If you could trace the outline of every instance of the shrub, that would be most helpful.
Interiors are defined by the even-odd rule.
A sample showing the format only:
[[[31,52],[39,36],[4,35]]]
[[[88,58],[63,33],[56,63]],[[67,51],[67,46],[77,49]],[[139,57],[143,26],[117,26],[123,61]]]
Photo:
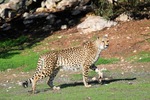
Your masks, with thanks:
[[[133,17],[134,19],[143,18],[150,18],[149,14],[150,12],[149,13],[150,7],[149,8],[150,2],[150,0],[141,0],[143,1],[139,0],[119,0],[115,2],[111,3],[108,2],[108,0],[92,0],[92,6],[94,7],[94,11],[96,15],[99,15],[108,19],[114,19],[119,15],[122,13],[125,13],[123,12],[130,14],[130,17]]]

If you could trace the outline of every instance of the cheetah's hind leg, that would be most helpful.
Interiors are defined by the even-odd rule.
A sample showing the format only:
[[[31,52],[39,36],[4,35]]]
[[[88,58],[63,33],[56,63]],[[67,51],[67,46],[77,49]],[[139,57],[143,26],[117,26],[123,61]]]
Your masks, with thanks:
[[[85,67],[84,65],[83,72],[83,82],[85,87],[90,87],[92,86],[88,84],[88,76],[89,66],[87,64]]]
[[[53,85],[53,81],[57,74],[58,74],[59,70],[59,68],[58,68],[54,70],[52,74],[50,74],[49,79],[47,83],[53,90],[60,90],[60,87],[57,87]]]

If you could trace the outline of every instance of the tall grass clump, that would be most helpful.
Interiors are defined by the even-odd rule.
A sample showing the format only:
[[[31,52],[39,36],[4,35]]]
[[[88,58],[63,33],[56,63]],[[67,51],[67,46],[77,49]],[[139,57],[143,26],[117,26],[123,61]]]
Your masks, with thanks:
[[[112,15],[113,17],[113,5],[111,4],[106,0],[93,0],[92,3],[92,4],[94,8],[94,12],[95,14],[103,17],[107,19],[109,19]]]
[[[26,36],[21,36],[16,39],[12,39],[0,40],[0,52],[3,52],[8,51],[14,49],[12,50],[21,48],[24,46],[22,44],[28,41],[28,37]]]

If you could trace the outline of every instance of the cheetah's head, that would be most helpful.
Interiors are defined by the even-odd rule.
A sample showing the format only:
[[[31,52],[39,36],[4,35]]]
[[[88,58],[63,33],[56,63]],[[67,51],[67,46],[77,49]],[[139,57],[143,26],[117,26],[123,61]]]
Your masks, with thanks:
[[[98,37],[96,41],[96,45],[102,50],[107,48],[109,46],[109,42],[108,35],[105,35],[101,38]]]

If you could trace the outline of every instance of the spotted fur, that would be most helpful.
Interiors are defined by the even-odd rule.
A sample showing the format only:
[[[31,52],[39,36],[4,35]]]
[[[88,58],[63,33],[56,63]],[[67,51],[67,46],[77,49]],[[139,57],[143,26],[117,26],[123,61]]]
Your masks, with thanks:
[[[91,69],[98,73],[100,79],[103,78],[103,74],[94,64],[98,59],[101,51],[106,48],[108,47],[109,43],[107,36],[102,37],[104,38],[98,38],[94,41],[93,42],[89,41],[78,47],[75,47],[61,50],[57,51],[54,51],[41,55],[38,61],[37,68],[35,73],[32,78],[29,79],[21,84],[25,87],[29,87],[28,86],[31,82],[32,86],[33,94],[35,91],[35,86],[38,80],[39,80],[45,77],[49,76],[49,79],[47,84],[52,88],[55,89],[59,89],[59,87],[55,87],[53,84],[53,81],[58,72],[61,67],[64,68],[80,68],[82,69],[83,77],[83,82],[85,87],[89,87],[92,85],[89,85],[87,81],[88,77],[88,73],[89,69]]]

